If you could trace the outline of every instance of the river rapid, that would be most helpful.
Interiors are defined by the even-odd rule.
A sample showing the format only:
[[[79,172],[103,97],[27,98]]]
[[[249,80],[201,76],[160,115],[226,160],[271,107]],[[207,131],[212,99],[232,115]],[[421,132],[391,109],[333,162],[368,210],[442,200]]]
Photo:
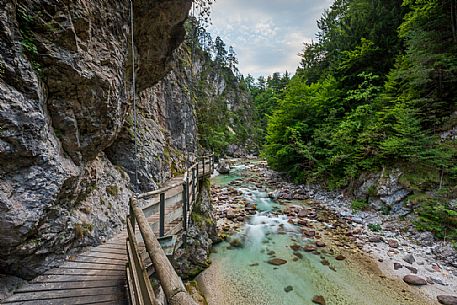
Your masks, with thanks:
[[[281,202],[269,198],[268,193],[275,191],[267,186],[252,182],[252,172],[244,164],[233,167],[230,175],[213,177],[212,184],[224,190],[235,180],[240,182],[234,187],[247,203],[257,206],[257,210],[254,215],[247,216],[236,232],[232,232],[226,241],[219,243],[211,256],[212,265],[197,278],[198,285],[210,305],[283,305],[316,304],[325,300],[325,304],[354,305],[432,304],[411,292],[407,286],[397,281],[385,278],[371,261],[356,251],[336,250],[331,241],[326,239],[326,228],[329,224],[316,220],[310,220],[315,236],[306,236],[300,226],[294,224],[282,211],[291,207],[313,208],[304,200]],[[226,221],[220,218],[219,222]]]

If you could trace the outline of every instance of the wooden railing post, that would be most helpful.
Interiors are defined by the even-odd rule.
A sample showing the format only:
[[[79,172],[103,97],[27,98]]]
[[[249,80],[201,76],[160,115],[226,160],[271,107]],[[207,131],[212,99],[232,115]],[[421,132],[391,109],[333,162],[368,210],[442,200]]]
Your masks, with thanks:
[[[160,203],[159,226],[159,237],[163,237],[165,234],[165,193],[160,193]]]
[[[132,205],[132,198],[130,198],[129,203],[129,216],[130,222],[132,226],[133,230],[134,233],[135,231],[135,225],[136,225],[134,213]]]
[[[202,171],[203,169],[202,173],[204,177],[205,175],[205,156],[203,156],[202,159],[202,165],[203,168]]]
[[[192,170],[192,202],[195,202],[196,198],[196,182],[195,167],[193,167]]]
[[[187,198],[187,185],[184,181],[183,186],[183,201],[182,205],[183,215],[183,231],[187,231],[187,204],[186,206]]]

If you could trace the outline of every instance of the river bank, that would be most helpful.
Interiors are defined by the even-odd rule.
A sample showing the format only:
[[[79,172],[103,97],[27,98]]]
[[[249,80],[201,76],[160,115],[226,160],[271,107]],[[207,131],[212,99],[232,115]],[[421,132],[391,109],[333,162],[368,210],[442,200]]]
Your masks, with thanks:
[[[312,268],[304,273],[316,268],[320,279],[309,285],[300,287],[300,281],[296,279],[291,287],[280,287],[279,294],[282,289],[305,290],[316,289],[312,293],[318,294],[324,290],[327,304],[438,304],[437,295],[452,295],[457,289],[456,268],[445,265],[434,253],[430,246],[419,245],[416,240],[410,240],[406,231],[400,229],[405,225],[378,215],[364,212],[353,214],[349,207],[351,203],[340,194],[326,192],[317,188],[293,185],[287,182],[281,177],[268,169],[264,163],[254,162],[238,167],[234,174],[217,178],[213,190],[213,200],[218,220],[218,227],[221,237],[232,236],[240,232],[242,238],[246,239],[246,228],[252,225],[252,219],[258,217],[259,211],[265,212],[265,202],[273,198],[275,203],[267,213],[267,220],[263,220],[266,224],[273,219],[285,215],[287,223],[296,227],[299,233],[282,244],[279,250],[271,251],[281,253],[288,263],[283,266],[273,268],[264,262],[279,256],[265,255],[260,251],[253,254],[263,259],[247,264],[241,268],[243,274],[250,274],[255,279],[282,268],[307,269],[306,264],[312,263]],[[251,281],[245,281],[247,288],[239,287],[236,282],[244,282],[239,278],[235,281],[220,274],[231,270],[224,270],[226,264],[240,263],[240,261],[225,262],[221,256],[236,256],[238,250],[229,244],[225,243],[215,249],[219,252],[214,255],[213,265],[199,277],[199,282],[208,299],[208,304],[249,304],[243,297],[256,293]],[[341,295],[341,290],[352,290],[338,282],[341,281],[352,283],[354,299]],[[425,285],[414,287],[404,283],[403,278],[408,275],[407,280],[423,280]],[[367,226],[382,223],[382,229],[378,232],[373,232]],[[267,298],[251,304],[282,304],[272,302]],[[314,297],[302,292],[303,297],[310,301]],[[266,242],[263,249],[276,247]],[[286,283],[288,279],[282,279],[278,285]],[[370,295],[369,291],[376,291],[376,295]],[[326,268],[316,267],[316,262]],[[327,284],[327,278],[334,282]],[[286,248],[290,251],[284,252],[282,248]],[[255,271],[264,268],[263,272]]]

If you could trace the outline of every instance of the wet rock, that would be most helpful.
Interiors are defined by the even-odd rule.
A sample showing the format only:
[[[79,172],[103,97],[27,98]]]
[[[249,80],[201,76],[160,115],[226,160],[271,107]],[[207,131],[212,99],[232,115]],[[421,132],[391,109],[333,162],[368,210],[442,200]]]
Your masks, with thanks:
[[[300,259],[304,258],[303,257],[303,253],[302,255],[300,252],[294,252],[293,255]]]
[[[410,285],[417,286],[427,285],[427,281],[424,279],[420,277],[413,275],[405,275],[403,279],[404,282]]]
[[[288,293],[292,291],[293,291],[293,287],[289,285],[290,286],[285,287],[284,290],[287,294]]]
[[[292,245],[289,247],[294,251],[298,251],[302,248],[298,245],[296,244]]]
[[[413,264],[415,261],[415,257],[411,254],[407,254],[407,255],[403,257],[403,260],[408,263],[411,264]]]
[[[243,245],[240,239],[238,238],[233,238],[229,243],[231,247],[235,248],[239,248],[243,246]]]
[[[321,305],[326,305],[326,302],[324,297],[320,295],[315,295],[312,300],[313,303]]]
[[[438,295],[437,298],[438,302],[445,305],[457,305],[457,296],[443,295]]]
[[[218,164],[217,167],[217,171],[221,174],[229,174],[230,170],[230,166],[229,165],[224,159],[220,159]]]
[[[278,258],[274,258],[270,260],[269,259],[268,263],[276,266],[282,265],[287,263],[287,260],[282,259]]]
[[[303,247],[303,250],[306,252],[312,252],[316,251],[317,247],[313,245],[307,245]]]
[[[311,238],[315,236],[316,234],[316,232],[312,230],[306,230],[302,233],[304,233],[304,235]]]
[[[316,246],[321,248],[326,247],[326,244],[324,242],[320,241],[317,241],[315,242]]]
[[[335,257],[336,260],[341,261],[342,261],[346,259],[346,257],[342,255],[339,255]]]

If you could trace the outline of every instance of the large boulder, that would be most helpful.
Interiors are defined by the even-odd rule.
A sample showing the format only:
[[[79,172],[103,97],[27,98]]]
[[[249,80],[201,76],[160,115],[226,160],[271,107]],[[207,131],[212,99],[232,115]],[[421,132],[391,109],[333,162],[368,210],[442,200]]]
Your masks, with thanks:
[[[217,171],[221,174],[229,174],[230,170],[230,165],[224,159],[220,159],[218,164],[217,167]]]

